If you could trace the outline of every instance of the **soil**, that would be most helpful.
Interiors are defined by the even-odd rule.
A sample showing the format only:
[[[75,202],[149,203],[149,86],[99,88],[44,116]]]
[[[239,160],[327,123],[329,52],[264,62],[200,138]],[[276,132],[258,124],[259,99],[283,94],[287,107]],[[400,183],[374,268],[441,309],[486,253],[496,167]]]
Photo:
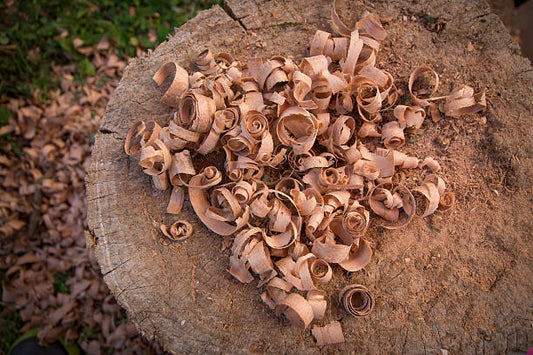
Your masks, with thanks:
[[[185,66],[203,45],[215,52],[229,51],[238,57],[285,55],[297,59],[308,54],[309,43],[316,29],[331,30],[329,18],[331,4],[326,1],[226,1],[226,11],[218,7],[202,12],[149,55],[131,61],[108,106],[93,152],[93,161],[87,180],[91,244],[94,248],[107,284],[142,334],[161,343],[165,349],[180,353],[202,352],[303,353],[434,353],[444,349],[454,353],[502,353],[527,350],[533,346],[533,293],[532,204],[532,131],[531,126],[533,70],[499,19],[484,1],[360,1],[336,1],[340,17],[351,26],[366,8],[380,16],[389,34],[378,56],[377,66],[392,72],[399,88],[406,90],[408,75],[417,65],[429,65],[439,73],[441,81],[439,93],[446,94],[455,86],[466,84],[487,92],[488,106],[486,112],[456,119],[446,118],[437,123],[429,122],[428,132],[404,150],[420,157],[431,155],[442,163],[442,175],[457,198],[454,210],[414,221],[402,230],[390,231],[373,224],[367,234],[374,251],[373,260],[364,270],[354,273],[337,272],[326,290],[330,295],[327,317],[320,325],[340,319],[347,342],[318,349],[308,330],[299,330],[279,320],[260,300],[256,284],[242,285],[227,273],[229,251],[221,251],[221,239],[203,227],[188,204],[182,215],[194,224],[195,235],[183,243],[167,243],[158,232],[159,224],[172,221],[164,212],[170,193],[154,190],[139,166],[123,153],[124,137],[135,120],[152,118],[166,124],[170,110],[159,102],[161,93],[150,78],[160,65],[174,58]],[[345,316],[335,299],[336,291],[349,283],[364,283],[375,295],[375,309],[369,318],[355,319]]]

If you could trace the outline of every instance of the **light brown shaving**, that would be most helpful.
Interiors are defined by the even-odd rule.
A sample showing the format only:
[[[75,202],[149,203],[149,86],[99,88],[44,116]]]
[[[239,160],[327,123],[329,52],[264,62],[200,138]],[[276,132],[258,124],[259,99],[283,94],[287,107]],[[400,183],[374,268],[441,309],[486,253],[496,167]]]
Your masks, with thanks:
[[[431,157],[427,157],[419,164],[420,168],[422,168],[426,167],[432,172],[438,172],[441,168],[440,164],[433,158]]]
[[[184,127],[194,132],[204,133],[209,131],[212,124],[214,113],[216,109],[215,103],[213,99],[200,94],[186,94],[180,101],[178,123]]]
[[[440,196],[440,202],[439,200],[438,210],[443,211],[449,210],[454,205],[455,201],[455,195],[451,192],[446,192]]]
[[[353,316],[358,317],[367,317],[372,310],[374,306],[374,302],[373,297],[369,290],[363,285],[354,284],[344,287],[339,293],[339,301],[343,306],[347,313]]]
[[[456,89],[446,97],[446,101],[443,106],[442,111],[447,115],[456,118],[458,118],[463,115],[478,112],[484,110],[486,107],[485,91],[475,94],[473,88],[465,85],[464,85]]]
[[[188,182],[189,178],[194,175],[196,175],[195,169],[191,158],[189,150],[184,150],[173,155],[171,164],[168,171],[171,184],[175,186],[180,186]]]
[[[416,106],[412,106],[398,105],[394,110],[394,116],[399,120],[401,128],[420,128],[422,125],[426,116],[425,111],[420,107]]]
[[[400,125],[400,123],[396,121],[392,121],[387,123],[382,126],[382,137],[385,147],[391,149],[395,149],[399,148],[405,144],[405,139],[403,130]]]
[[[439,191],[436,185],[430,182],[425,182],[420,186],[418,186],[413,189],[413,194],[417,200],[416,202],[417,208],[416,214],[422,217],[425,217],[431,214],[437,210],[440,200],[440,196]]]
[[[314,289],[307,292],[307,300],[311,307],[313,311],[313,317],[318,320],[323,319],[325,315],[327,307],[327,302],[325,298],[326,294],[323,290]]]
[[[411,74],[409,78],[409,82],[408,86],[409,92],[414,102],[419,105],[426,108],[429,104],[427,98],[431,98],[435,94],[438,89],[439,83],[439,77],[437,73],[432,69],[426,66],[422,66],[415,69]],[[434,84],[431,89],[427,88],[421,88],[413,93],[413,87],[419,76],[427,72],[431,73],[434,78]]]
[[[385,39],[387,35],[386,31],[384,29],[378,16],[372,13],[365,11],[362,15],[360,20],[357,23],[357,28],[359,28],[372,37],[379,41],[381,41]]]
[[[189,85],[189,77],[187,71],[173,61],[165,64],[154,74],[153,79],[159,87],[170,75],[174,74],[174,77],[170,86],[161,99],[161,102],[173,107],[178,107],[178,104],[181,97],[188,89]]]
[[[172,214],[178,214],[181,212],[183,205],[185,195],[184,192],[183,188],[181,187],[174,186],[172,190],[171,196],[167,207],[166,212]]]
[[[323,260],[330,263],[339,263],[347,259],[351,250],[349,245],[338,244],[330,238],[324,237],[319,237],[313,242],[312,253]]]
[[[412,194],[407,188],[402,185],[393,185],[388,183],[384,183],[374,188],[370,193],[369,202],[372,211],[384,219],[383,227],[390,229],[395,229],[400,228],[408,224],[415,214],[416,208],[415,200]]]
[[[323,327],[314,326],[312,329],[312,334],[317,342],[317,346],[322,346],[332,344],[342,343],[345,341],[342,330],[340,322],[334,321],[329,324]]]
[[[332,24],[335,31],[343,36],[349,37],[351,32],[351,31],[342,21],[339,17],[336,11],[336,7],[335,0],[332,5],[331,16],[332,20]]]
[[[127,155],[133,155],[140,151],[141,147],[141,142],[142,136],[145,130],[145,124],[143,121],[139,121],[133,125],[130,129],[127,135],[125,142],[124,148]]]
[[[182,241],[190,237],[193,232],[193,227],[188,221],[180,220],[172,224],[168,231],[166,225],[162,224],[160,227],[161,232],[168,238],[173,241]]]
[[[274,277],[266,284],[265,291],[261,294],[261,298],[270,309],[274,310],[278,304],[279,304],[287,297],[287,293],[291,291],[292,285],[278,277]]]
[[[486,101],[485,92],[483,91],[476,94],[473,88],[467,85],[463,85],[454,90],[448,95],[437,97],[433,96],[438,91],[439,79],[438,74],[431,68],[424,66],[416,69],[411,73],[408,86],[410,94],[416,104],[423,107],[428,107],[434,122],[437,122],[441,119],[439,110],[449,117],[458,118],[465,114],[475,113],[486,109]],[[421,75],[428,72],[434,77],[434,83],[432,88],[423,87],[413,92],[413,85]],[[445,99],[445,102],[438,106],[434,101]]]
[[[333,277],[333,272],[331,266],[325,261],[321,259],[315,259],[309,264],[309,269],[312,279],[317,281],[317,283],[322,284],[328,283]]]
[[[364,122],[357,134],[359,138],[376,137],[381,137],[381,133],[377,124],[375,123],[368,122]]]
[[[276,314],[279,316],[283,315],[294,325],[301,328],[307,328],[313,319],[314,315],[313,310],[311,306],[307,300],[298,294],[294,293],[291,293],[279,304],[276,307]]]
[[[357,241],[352,243],[351,249],[347,259],[338,263],[342,268],[347,271],[352,272],[358,271],[362,269],[370,262],[372,254],[372,250],[369,245],[364,238],[359,238]]]
[[[171,158],[170,153],[166,145],[160,140],[156,139],[152,144],[143,146],[141,150],[140,159],[140,164],[143,169],[144,173],[151,175],[158,175],[168,170],[170,166],[171,162]]]

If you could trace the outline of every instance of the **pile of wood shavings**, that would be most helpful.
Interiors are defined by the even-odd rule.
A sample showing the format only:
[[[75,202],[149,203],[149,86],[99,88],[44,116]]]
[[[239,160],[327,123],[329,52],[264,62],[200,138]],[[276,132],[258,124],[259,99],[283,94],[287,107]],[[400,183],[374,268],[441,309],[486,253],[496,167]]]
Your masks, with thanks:
[[[333,263],[350,272],[361,270],[371,261],[372,249],[364,237],[371,219],[390,229],[404,227],[416,215],[422,217],[450,208],[455,200],[452,192],[446,192],[444,180],[436,175],[441,165],[430,156],[421,161],[398,150],[405,144],[405,133],[420,130],[428,112],[434,120],[440,119],[440,111],[453,118],[485,108],[485,93],[474,94],[473,88],[463,86],[446,96],[436,97],[439,76],[429,67],[416,68],[410,75],[408,88],[415,106],[396,105],[400,95],[388,71],[374,67],[381,40],[387,35],[376,15],[365,12],[352,31],[343,24],[333,9],[333,27],[340,37],[318,30],[311,43],[310,56],[302,59],[299,65],[289,59],[279,56],[266,60],[251,58],[244,64],[223,53],[215,57],[207,50],[201,53],[195,63],[197,71],[191,74],[174,62],[165,63],[152,78],[160,86],[174,76],[161,101],[177,109],[168,126],[161,127],[154,121],[135,123],[125,141],[125,153],[138,157],[144,172],[152,177],[154,185],[160,189],[173,188],[167,213],[180,214],[186,191],[194,211],[207,228],[220,235],[233,237],[228,271],[241,282],[250,283],[258,275],[262,300],[279,316],[284,315],[293,324],[306,329],[314,319],[323,319],[327,308],[327,294],[319,287],[333,279]],[[360,318],[368,315],[374,306],[371,293],[363,285],[349,285],[340,292],[340,302],[349,314]],[[206,155],[222,149],[225,155],[224,173],[210,165],[197,174],[190,152]],[[404,169],[427,169],[429,173],[422,183],[411,190],[397,181],[395,173]],[[340,324],[333,323],[323,328],[314,327],[313,332],[319,345],[344,341]],[[186,221],[178,221],[169,227],[161,225],[162,234],[173,240],[184,240],[192,235],[192,225]],[[433,78],[429,82],[421,80],[428,75]]]

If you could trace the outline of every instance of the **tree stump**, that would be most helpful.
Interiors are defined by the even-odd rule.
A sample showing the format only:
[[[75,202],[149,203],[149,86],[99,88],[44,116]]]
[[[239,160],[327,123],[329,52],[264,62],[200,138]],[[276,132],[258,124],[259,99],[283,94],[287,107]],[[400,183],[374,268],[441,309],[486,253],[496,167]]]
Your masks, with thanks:
[[[453,212],[414,221],[403,230],[389,231],[373,226],[368,233],[375,255],[364,271],[348,274],[338,271],[331,286],[326,322],[340,318],[347,342],[327,347],[335,352],[392,353],[434,353],[446,348],[453,353],[499,353],[526,349],[532,345],[533,263],[531,208],[532,124],[533,70],[496,15],[483,0],[429,1],[392,0],[358,1],[337,0],[339,16],[351,26],[365,8],[380,16],[389,35],[380,51],[377,66],[390,71],[404,91],[409,73],[418,65],[428,64],[438,72],[447,93],[455,85],[465,84],[487,90],[488,110],[483,114],[431,123],[429,132],[407,149],[433,156],[443,163],[443,176],[458,198]],[[220,352],[319,353],[309,330],[299,330],[280,321],[261,301],[255,283],[244,286],[227,274],[229,251],[221,251],[221,239],[203,226],[187,203],[182,216],[194,225],[194,236],[182,243],[168,243],[158,231],[159,225],[173,220],[164,212],[170,194],[153,189],[149,177],[122,151],[125,137],[132,124],[141,119],[154,119],[166,125],[170,108],[160,102],[161,92],[150,78],[163,63],[174,59],[187,68],[190,56],[203,45],[215,53],[227,50],[237,57],[285,55],[298,59],[307,54],[310,41],[316,29],[330,30],[330,1],[226,0],[225,9],[217,6],[200,13],[149,54],[131,61],[109,103],[93,148],[92,164],[87,179],[90,233],[89,244],[93,247],[108,287],[144,336],[158,341],[165,349],[181,353]],[[355,319],[345,316],[336,301],[334,290],[353,282],[365,284],[376,296],[375,310],[367,319]]]

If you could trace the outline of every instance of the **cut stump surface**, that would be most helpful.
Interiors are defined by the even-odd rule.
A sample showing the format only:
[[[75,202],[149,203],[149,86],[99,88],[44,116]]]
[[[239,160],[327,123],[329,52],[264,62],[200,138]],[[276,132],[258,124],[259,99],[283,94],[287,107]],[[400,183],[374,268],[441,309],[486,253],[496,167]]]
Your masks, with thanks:
[[[340,17],[351,26],[365,8],[380,16],[389,34],[378,56],[377,66],[390,71],[404,90],[410,70],[426,63],[441,75],[443,91],[449,92],[454,85],[467,84],[487,91],[488,110],[483,114],[431,123],[428,133],[407,148],[408,153],[434,156],[444,166],[443,175],[458,198],[455,210],[427,219],[416,219],[403,230],[387,231],[374,226],[367,233],[375,252],[366,270],[350,274],[338,272],[328,290],[331,295],[325,325],[332,320],[341,320],[347,342],[327,347],[335,352],[390,353],[434,353],[444,348],[454,353],[501,353],[533,347],[533,303],[532,192],[532,124],[533,70],[498,18],[483,0],[413,2],[406,0],[352,2],[339,0],[337,4]],[[282,323],[261,301],[255,284],[242,285],[227,273],[229,251],[220,251],[221,238],[204,228],[188,205],[182,215],[194,225],[194,235],[183,243],[168,243],[158,231],[159,225],[173,220],[164,212],[170,193],[155,190],[136,162],[123,153],[124,138],[133,123],[142,119],[154,119],[166,125],[170,108],[159,102],[161,92],[150,78],[163,63],[175,59],[186,68],[195,52],[203,45],[214,52],[228,51],[238,57],[288,55],[297,60],[308,53],[309,42],[317,29],[330,30],[330,1],[306,1],[226,0],[225,9],[216,6],[197,15],[149,55],[131,61],[109,103],[93,151],[92,164],[87,179],[90,233],[89,243],[94,249],[107,285],[142,334],[161,343],[165,349],[181,353],[220,352],[319,353],[310,333]],[[354,282],[366,285],[376,295],[375,311],[364,320],[345,317],[335,300],[335,290]]]

